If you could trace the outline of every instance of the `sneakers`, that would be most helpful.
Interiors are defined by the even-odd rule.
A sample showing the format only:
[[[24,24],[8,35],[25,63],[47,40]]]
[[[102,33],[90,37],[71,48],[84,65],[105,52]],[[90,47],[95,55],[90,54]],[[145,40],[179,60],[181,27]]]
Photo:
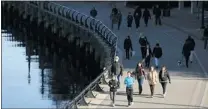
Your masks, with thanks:
[[[115,104],[113,103],[111,103],[113,108],[114,106],[115,108]]]
[[[128,107],[132,106],[134,103],[135,102],[130,102],[132,103],[128,104]]]

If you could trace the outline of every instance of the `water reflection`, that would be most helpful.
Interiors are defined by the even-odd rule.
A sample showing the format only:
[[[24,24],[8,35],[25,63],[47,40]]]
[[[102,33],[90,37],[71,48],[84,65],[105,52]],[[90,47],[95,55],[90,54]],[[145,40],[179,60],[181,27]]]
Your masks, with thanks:
[[[90,76],[86,76],[85,72],[81,73],[78,69],[74,68],[73,61],[70,55],[65,52],[57,52],[57,49],[53,49],[55,48],[59,48],[59,50],[64,51],[58,44],[56,47],[52,47],[48,44],[42,40],[40,40],[36,37],[28,36],[22,32],[20,32],[12,28],[4,27],[5,29],[2,30],[2,104],[3,108],[53,108],[57,108],[63,103],[69,100],[74,98],[90,81],[89,80]]]

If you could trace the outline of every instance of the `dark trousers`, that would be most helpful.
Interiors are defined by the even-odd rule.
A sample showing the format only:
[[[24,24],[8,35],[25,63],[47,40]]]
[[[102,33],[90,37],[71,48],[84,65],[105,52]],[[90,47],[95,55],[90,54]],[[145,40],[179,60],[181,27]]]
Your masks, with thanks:
[[[128,104],[129,106],[132,101],[133,103],[133,88],[126,88],[127,100],[128,100]]]
[[[121,22],[118,22],[118,31],[120,28]]]
[[[146,57],[145,60],[145,66],[148,67],[150,66],[150,62],[151,56],[150,55]]]
[[[150,85],[151,96],[155,95],[154,94],[155,85]]]
[[[137,79],[138,81],[139,93],[140,95],[142,93],[143,89],[142,85],[143,85],[144,78],[141,77]]]
[[[135,24],[137,29],[140,25],[140,19],[135,19]]]
[[[163,95],[164,93],[165,95],[166,91],[167,82],[161,82],[161,84],[163,91]]]
[[[158,25],[158,24],[161,25],[161,18],[159,17],[155,17],[155,24]]]
[[[206,39],[204,39],[204,49],[206,49],[207,45],[208,38]]]
[[[129,57],[130,53],[130,50],[129,49],[125,49],[126,55],[126,59],[130,59],[130,55]]]
[[[110,98],[112,101],[114,105],[115,102],[116,92],[114,91],[110,91]]]
[[[142,59],[146,58],[145,57],[145,52],[146,48],[144,47],[140,47],[142,56]]]
[[[148,18],[144,18],[144,22],[147,27],[148,25]]]
[[[188,68],[189,64],[189,59],[190,55],[186,56],[184,56],[185,58],[186,67]]]

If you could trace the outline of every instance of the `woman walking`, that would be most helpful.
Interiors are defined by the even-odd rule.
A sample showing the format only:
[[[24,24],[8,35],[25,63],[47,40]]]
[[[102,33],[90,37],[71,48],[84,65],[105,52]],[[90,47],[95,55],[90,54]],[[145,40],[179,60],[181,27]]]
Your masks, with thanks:
[[[129,12],[127,18],[127,26],[130,30],[131,29],[133,20],[133,14],[132,16],[131,12]]]
[[[146,79],[145,73],[143,67],[141,63],[139,62],[136,67],[135,72],[136,77],[138,82],[139,94],[140,95],[141,95],[143,88],[142,87],[144,79]]]
[[[166,95],[166,90],[167,83],[168,79],[170,84],[171,82],[169,72],[167,71],[166,66],[163,66],[159,73],[159,81],[161,84],[163,91],[163,97],[167,96]]]
[[[149,44],[146,45],[145,56],[146,56],[145,61],[145,67],[149,68],[150,64],[151,57],[152,55],[152,51]]]
[[[147,77],[149,83],[151,94],[151,98],[153,98],[154,94],[155,86],[157,83],[158,76],[156,71],[152,65],[151,67]]]

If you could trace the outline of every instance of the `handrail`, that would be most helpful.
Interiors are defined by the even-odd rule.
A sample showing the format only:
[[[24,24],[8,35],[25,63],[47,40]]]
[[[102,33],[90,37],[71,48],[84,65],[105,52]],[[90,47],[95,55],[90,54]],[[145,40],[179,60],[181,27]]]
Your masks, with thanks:
[[[27,3],[33,7],[35,7],[44,10],[44,12],[49,12],[47,13],[55,15],[58,17],[66,19],[64,20],[69,20],[80,26],[87,28],[90,27],[89,29],[98,34],[99,38],[100,37],[110,46],[111,50],[111,63],[109,63],[104,71],[87,86],[82,90],[79,95],[76,96],[73,100],[63,104],[63,108],[72,107],[73,105],[77,105],[77,104],[82,97],[84,97],[87,92],[98,83],[105,74],[110,68],[113,61],[113,59],[117,52],[117,48],[118,38],[107,26],[103,24],[103,22],[99,20],[85,14],[79,12],[75,10],[70,8],[53,2],[48,2],[49,1],[45,2],[39,2],[39,4],[37,3],[39,5],[34,5],[34,3],[26,2]],[[95,25],[91,24],[92,21],[93,19],[96,24]],[[81,17],[79,19],[79,13]],[[81,20],[84,19],[84,22]],[[99,27],[102,25],[102,28]],[[73,14],[76,13],[78,14]],[[42,5],[40,4],[42,3]],[[61,17],[60,15],[61,13]],[[104,33],[103,31],[104,29]],[[64,11],[65,10],[67,11]],[[86,17],[83,17],[84,16]]]

